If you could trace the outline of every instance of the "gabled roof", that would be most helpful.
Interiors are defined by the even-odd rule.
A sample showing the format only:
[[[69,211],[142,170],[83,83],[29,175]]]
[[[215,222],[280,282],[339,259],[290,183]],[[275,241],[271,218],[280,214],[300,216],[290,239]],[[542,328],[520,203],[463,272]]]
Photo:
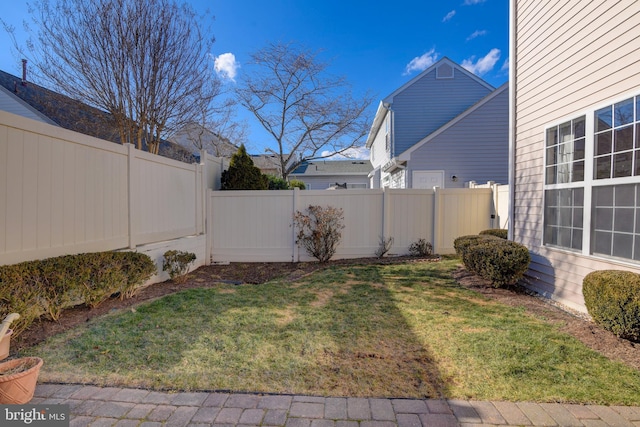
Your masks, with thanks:
[[[386,97],[380,102],[365,145],[368,148],[370,148],[381,126],[386,115],[393,103],[394,97],[403,92],[409,88],[426,75],[437,70],[442,64],[447,64],[456,72],[462,73],[486,88],[492,92],[496,89],[481,78],[470,72],[448,58],[444,57],[436,62]]]
[[[508,91],[509,83],[507,82],[483,98],[475,104],[446,124],[430,134],[399,155],[397,156],[398,160],[403,161],[408,160],[411,153],[424,145],[428,143],[436,137],[452,127],[470,115],[497,96],[506,91]]]
[[[383,99],[383,103],[393,103],[393,98],[407,89],[423,77],[435,70],[443,64],[449,64],[456,72],[461,72],[485,87],[492,91],[496,89],[494,87],[482,79],[446,57],[443,57],[419,74],[389,95]]]
[[[43,114],[2,86],[0,86],[0,109],[25,117],[46,123],[52,125],[58,125]]]
[[[106,112],[56,92],[50,90],[31,82],[23,82],[22,79],[0,70],[0,85],[16,97],[47,118],[51,123],[66,129],[112,142],[120,143],[120,136],[112,116]],[[186,162],[196,161],[195,157],[187,150],[177,145],[163,140],[160,146],[160,155]]]
[[[366,175],[374,168],[369,160],[313,160],[301,163],[290,175],[322,176],[333,175]]]

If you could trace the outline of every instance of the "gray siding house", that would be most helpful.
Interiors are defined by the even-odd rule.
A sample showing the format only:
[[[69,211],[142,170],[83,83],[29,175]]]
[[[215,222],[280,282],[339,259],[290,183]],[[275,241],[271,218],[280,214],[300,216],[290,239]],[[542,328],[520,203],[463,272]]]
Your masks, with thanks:
[[[371,163],[367,160],[314,160],[304,162],[288,175],[290,179],[296,179],[305,183],[306,189],[318,190],[329,189],[364,189],[369,188],[369,181],[368,176],[372,169]]]
[[[371,188],[430,188],[437,186],[444,188],[462,188],[470,181],[482,182],[491,181],[506,183],[508,178],[508,84],[496,89],[449,59],[443,58],[380,102],[366,145],[370,150],[370,157],[373,168],[370,178]]]
[[[511,77],[510,138],[511,238],[529,248],[533,260],[526,278],[529,287],[574,309],[586,312],[581,282],[590,271],[616,268],[640,273],[640,48],[640,9],[637,2],[593,2],[586,0],[567,2],[540,2],[536,0],[511,0]]]

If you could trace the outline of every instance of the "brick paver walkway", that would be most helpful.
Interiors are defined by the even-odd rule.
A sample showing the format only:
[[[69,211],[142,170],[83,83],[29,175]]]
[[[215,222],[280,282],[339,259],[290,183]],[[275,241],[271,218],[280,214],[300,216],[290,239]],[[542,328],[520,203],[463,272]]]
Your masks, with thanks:
[[[631,426],[640,427],[640,408],[633,407],[535,403],[491,402],[456,400],[389,399],[367,398],[346,398],[280,395],[212,393],[167,393],[136,389],[74,385],[38,384],[32,404],[69,404],[72,427],[91,426],[143,427],[268,426],[303,427],[419,427],[460,426]]]

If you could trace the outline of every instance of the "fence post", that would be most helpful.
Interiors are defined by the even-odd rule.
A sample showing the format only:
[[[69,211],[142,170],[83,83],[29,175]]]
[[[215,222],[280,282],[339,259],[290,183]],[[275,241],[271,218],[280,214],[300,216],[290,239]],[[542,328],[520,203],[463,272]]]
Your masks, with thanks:
[[[128,239],[129,249],[135,249],[136,247],[134,236],[135,232],[135,228],[134,223],[135,219],[134,204],[134,174],[135,148],[133,144],[129,143],[127,144],[127,164],[128,170],[127,174],[128,194]]]
[[[390,208],[389,199],[388,188],[383,188],[382,197],[382,231],[381,235],[383,241],[391,236],[388,235],[389,232],[390,216]]]
[[[296,243],[296,228],[295,223],[293,219],[298,209],[300,189],[295,187],[292,194],[292,212],[290,222],[291,220],[292,236],[292,262],[299,261],[299,249]]]
[[[441,224],[442,219],[440,213],[441,196],[440,191],[441,191],[440,187],[434,187],[433,219],[433,233],[432,231],[433,240],[432,244],[434,253],[440,253],[440,241],[441,239],[438,233],[442,229]]]

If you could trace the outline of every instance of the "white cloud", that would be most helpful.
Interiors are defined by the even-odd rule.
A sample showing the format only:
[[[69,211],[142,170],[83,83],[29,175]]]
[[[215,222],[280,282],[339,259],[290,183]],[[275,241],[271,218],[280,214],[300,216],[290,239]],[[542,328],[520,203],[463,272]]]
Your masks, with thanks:
[[[482,75],[491,70],[495,65],[500,58],[500,53],[501,53],[499,49],[494,48],[485,56],[475,61],[475,55],[470,58],[462,61],[461,66],[471,72],[477,75]]]
[[[423,71],[429,67],[436,62],[438,55],[435,51],[435,49],[432,49],[422,55],[411,60],[407,65],[403,74],[404,75],[410,74],[415,71]]]
[[[237,74],[237,71],[240,66],[236,61],[235,55],[231,53],[225,53],[218,56],[214,58],[214,69],[219,76],[225,79],[229,80],[234,81]]]
[[[506,72],[508,72],[510,67],[510,60],[508,57],[504,62],[501,68],[501,71]]]
[[[445,15],[445,16],[442,20],[442,22],[447,22],[453,18],[455,16],[456,12],[457,11],[453,10],[451,11]]]
[[[466,5],[474,5],[482,3],[483,3],[487,0],[465,0],[463,4]]]
[[[339,160],[349,159],[356,160],[368,160],[370,154],[369,149],[362,147],[354,147],[347,149],[344,153],[340,154],[334,154],[326,159]],[[320,156],[327,156],[331,154],[331,151],[323,151]]]
[[[468,36],[466,40],[469,41],[475,38],[486,35],[488,32],[485,30],[476,30],[476,31],[469,36]]]

